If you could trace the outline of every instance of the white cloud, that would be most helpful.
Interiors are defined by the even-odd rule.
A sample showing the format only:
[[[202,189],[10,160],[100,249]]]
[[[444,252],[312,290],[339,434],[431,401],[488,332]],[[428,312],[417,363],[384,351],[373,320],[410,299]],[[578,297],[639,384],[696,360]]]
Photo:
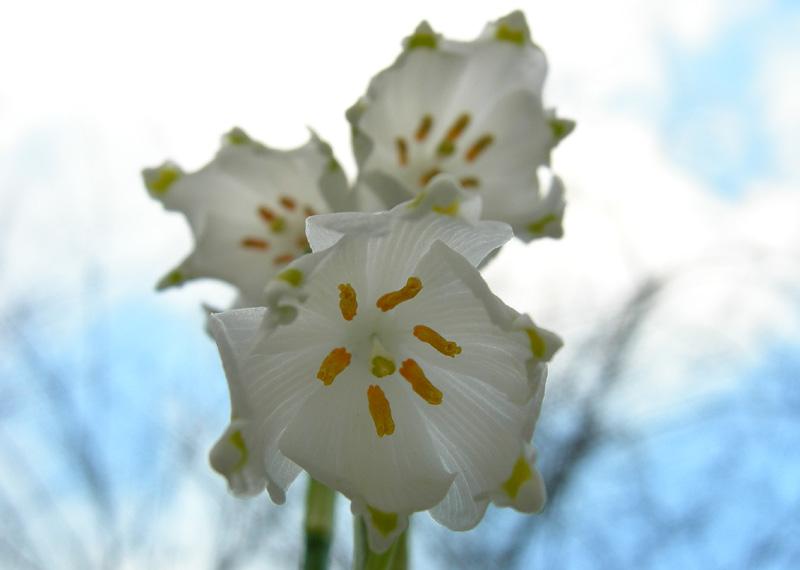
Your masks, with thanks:
[[[730,27],[738,23],[766,6],[767,0],[660,0],[651,4],[656,25],[663,26],[680,46],[689,50],[701,50],[708,47],[715,41]]]
[[[447,2],[431,4],[416,0],[396,6],[362,2],[277,3],[231,2],[224,11],[207,4],[183,2],[121,4],[36,2],[14,4],[0,20],[0,52],[20,55],[0,62],[0,119],[9,126],[0,131],[0,172],[16,171],[12,151],[32,130],[62,124],[72,129],[59,149],[69,161],[68,180],[60,180],[47,201],[28,204],[20,212],[26,225],[16,239],[25,246],[6,262],[22,272],[21,284],[42,276],[41,254],[54,248],[63,264],[80,258],[89,247],[103,258],[125,291],[168,268],[188,250],[188,234],[182,221],[163,214],[139,185],[138,170],[170,157],[192,170],[211,158],[220,134],[238,123],[267,144],[288,147],[305,141],[307,124],[326,136],[353,173],[344,110],[361,94],[370,76],[393,61],[401,41],[423,17],[446,35],[467,40],[478,34],[484,23],[516,8],[518,3],[504,2],[473,6]],[[526,9],[534,38],[551,57],[546,101],[578,121],[577,131],[554,152],[555,168],[568,182],[567,238],[563,241],[512,247],[489,272],[514,305],[529,309],[547,325],[579,333],[592,326],[646,274],[680,272],[727,255],[744,241],[775,247],[769,236],[796,241],[788,212],[800,211],[792,192],[755,190],[739,207],[715,198],[694,176],[667,161],[656,129],[657,111],[669,95],[660,43],[664,30],[688,49],[702,49],[760,5],[756,3],[613,0],[604,3],[573,1],[530,4]],[[740,273],[721,271],[715,285],[697,285],[663,316],[675,331],[702,330],[707,322],[726,323],[725,333],[739,346],[754,347],[785,305],[762,293],[738,294],[747,282]],[[784,170],[797,173],[798,144],[797,47],[791,37],[765,54],[764,78],[767,118],[786,157]],[[716,124],[736,155],[738,131],[725,115]],[[684,344],[675,334],[661,349],[675,355]],[[55,236],[68,236],[76,246],[70,250]],[[533,271],[520,279],[519,266],[531,264]],[[735,312],[725,309],[730,298],[742,305]],[[49,189],[37,187],[39,198]]]
[[[756,94],[762,102],[763,120],[778,147],[777,175],[792,178],[796,186],[800,186],[800,106],[800,43],[797,39],[797,30],[800,25],[800,13],[782,19],[770,28],[770,35],[760,47],[758,57],[760,73],[757,78]]]

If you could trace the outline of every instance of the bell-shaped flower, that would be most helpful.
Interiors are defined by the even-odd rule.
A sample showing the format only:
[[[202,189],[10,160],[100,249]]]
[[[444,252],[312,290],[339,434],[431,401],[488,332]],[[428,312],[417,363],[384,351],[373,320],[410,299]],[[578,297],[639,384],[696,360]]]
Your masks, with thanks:
[[[543,107],[542,90],[547,68],[544,52],[532,42],[523,13],[517,11],[488,25],[476,41],[459,42],[443,39],[424,21],[404,43],[404,50],[393,65],[375,76],[363,97],[346,113],[353,130],[353,146],[359,169],[357,188],[365,209],[382,209],[415,197],[437,173],[449,173],[456,177],[464,189],[483,195],[483,218],[508,222],[517,236],[526,241],[542,236],[561,237],[565,202],[563,184],[553,175],[545,194],[540,190],[542,167],[549,166],[551,149],[573,129],[574,122],[556,117],[554,110]]]
[[[234,494],[253,495],[266,488],[274,502],[283,503],[286,490],[301,470],[350,499],[352,511],[365,519],[370,547],[380,553],[402,532],[411,513],[427,509],[438,522],[456,531],[474,528],[491,501],[527,512],[539,512],[545,501],[544,487],[535,465],[535,450],[529,445],[544,394],[546,362],[561,345],[560,339],[507,306],[491,293],[475,266],[514,235],[506,223],[480,220],[480,198],[461,189],[455,179],[443,175],[433,180],[424,194],[387,212],[330,214],[308,218],[307,234],[313,252],[289,264],[266,289],[268,307],[234,310],[211,316],[211,331],[218,344],[231,394],[232,420],[211,453],[211,465],[226,477]]]
[[[351,209],[348,183],[329,146],[313,134],[305,145],[289,151],[272,149],[256,142],[237,127],[224,136],[221,149],[210,163],[195,173],[185,173],[170,161],[157,168],[144,170],[143,175],[148,192],[168,209],[183,212],[195,237],[195,249],[158,283],[159,290],[198,278],[214,278],[230,283],[240,290],[236,306],[263,306],[263,289],[269,281],[292,261],[309,251],[305,235],[305,218],[312,214]]]

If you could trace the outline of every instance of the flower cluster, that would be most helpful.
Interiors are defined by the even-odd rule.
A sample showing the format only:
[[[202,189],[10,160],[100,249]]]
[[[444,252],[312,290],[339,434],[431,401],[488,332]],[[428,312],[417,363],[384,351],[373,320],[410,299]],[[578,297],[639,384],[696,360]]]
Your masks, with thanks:
[[[253,496],[266,489],[275,503],[283,503],[286,491],[301,471],[351,499],[352,512],[365,520],[370,548],[384,552],[406,527],[410,514],[425,510],[449,529],[466,530],[476,526],[490,503],[532,513],[543,509],[546,495],[531,441],[543,399],[548,362],[562,344],[558,337],[507,306],[489,290],[477,267],[514,235],[524,240],[562,234],[565,189],[557,175],[543,194],[539,176],[549,166],[551,149],[575,126],[542,105],[545,57],[532,40],[523,15],[517,11],[488,25],[475,42],[446,41],[423,22],[407,40],[396,62],[373,79],[366,93],[348,112],[359,173],[352,189],[327,145],[314,135],[303,148],[278,152],[255,142],[238,129],[226,135],[222,149],[207,167],[187,175],[171,162],[143,173],[148,190],[169,209],[183,211],[195,236],[196,249],[158,284],[163,288],[202,276],[224,280],[239,288],[238,308],[210,316],[209,329],[218,346],[231,394],[231,422],[211,452],[211,466],[225,476],[234,494]]]

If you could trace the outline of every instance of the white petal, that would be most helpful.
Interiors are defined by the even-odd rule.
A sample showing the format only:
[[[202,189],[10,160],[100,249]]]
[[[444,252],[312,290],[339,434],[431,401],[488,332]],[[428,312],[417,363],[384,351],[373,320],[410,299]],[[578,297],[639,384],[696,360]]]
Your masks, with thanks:
[[[248,497],[257,495],[264,491],[267,480],[263,462],[258,458],[259,447],[252,433],[251,425],[246,420],[233,420],[229,426],[214,446],[209,455],[209,460],[212,467],[227,479],[230,491],[236,495]]]
[[[297,386],[294,381],[297,376],[309,373],[309,363],[300,347],[294,346],[295,352],[286,351],[285,339],[279,337],[266,346],[277,349],[277,356],[264,349],[262,322],[266,312],[263,308],[230,311],[210,316],[210,329],[218,345],[230,388],[232,407],[232,426],[237,422],[246,422],[246,429],[241,432],[248,451],[248,465],[251,458],[256,458],[267,481],[271,499],[280,504],[285,498],[285,491],[301,470],[277,451],[276,441],[294,411],[314,386]]]
[[[158,169],[149,169],[143,172],[148,189],[166,208],[184,212],[195,236],[195,249],[179,266],[158,283],[159,288],[181,284],[189,279],[208,277],[226,281],[239,288],[242,299],[254,304],[264,304],[262,293],[268,281],[290,261],[306,252],[304,219],[310,214],[329,211],[333,208],[351,208],[353,200],[345,175],[333,157],[329,146],[313,133],[306,145],[287,151],[272,149],[252,140],[241,130],[235,129],[225,136],[225,142],[213,161],[196,173],[186,174],[169,162]]]
[[[384,553],[394,542],[397,538],[408,526],[408,513],[385,513],[370,506],[360,499],[354,499],[351,504],[351,511],[353,515],[362,517],[366,526],[369,549],[378,554]]]
[[[379,384],[366,367],[359,369],[353,366],[344,371],[328,386],[312,395],[292,419],[280,439],[279,448],[284,455],[302,466],[317,480],[353,499],[358,499],[386,513],[405,513],[428,509],[441,502],[454,478],[443,466],[438,452],[411,397],[418,397],[396,380],[380,383],[391,406],[391,414],[396,427],[393,434],[379,437],[369,410],[366,392],[370,383]]]
[[[416,196],[433,175],[443,172],[453,174],[464,187],[481,193],[485,198],[483,218],[508,222],[523,239],[560,235],[564,204],[553,195],[549,203],[542,204],[536,168],[550,163],[550,151],[575,125],[570,121],[556,118],[551,109],[544,110],[541,97],[547,66],[543,52],[532,41],[523,13],[516,11],[488,25],[481,36],[471,43],[444,40],[423,23],[405,43],[406,48],[393,65],[376,76],[363,97],[347,112],[354,129],[354,145],[360,170],[356,186],[360,194],[373,194],[386,208]]]
[[[493,503],[500,507],[509,506],[522,513],[538,513],[544,508],[546,501],[546,491],[543,480],[535,464],[537,455],[535,446],[526,445],[515,463],[513,468],[508,472],[506,481],[492,492],[491,497]]]

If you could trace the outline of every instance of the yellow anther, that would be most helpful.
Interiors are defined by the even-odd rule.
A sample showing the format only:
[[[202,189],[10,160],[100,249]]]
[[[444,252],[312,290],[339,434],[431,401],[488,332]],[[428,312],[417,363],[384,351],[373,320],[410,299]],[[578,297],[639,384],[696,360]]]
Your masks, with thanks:
[[[388,513],[366,506],[370,513],[371,519],[374,526],[379,532],[385,536],[387,536],[397,528],[397,519],[398,517],[396,513]]]
[[[442,392],[432,385],[416,362],[412,358],[403,362],[399,370],[400,375],[402,376],[411,384],[414,391],[427,402],[432,405],[439,405],[442,401]]]
[[[293,261],[296,257],[292,254],[287,252],[279,255],[274,258],[273,262],[275,266],[285,265]]]
[[[269,243],[265,240],[257,238],[245,238],[241,240],[240,245],[243,247],[255,249],[266,250],[269,248]]]
[[[408,157],[407,144],[404,138],[398,137],[395,141],[397,149],[398,155],[398,161],[401,166],[407,165],[408,161]]]
[[[420,124],[415,134],[415,139],[419,142],[423,142],[426,138],[431,128],[433,123],[433,119],[431,115],[424,115],[421,120]]]
[[[450,128],[441,142],[437,150],[438,154],[443,155],[449,155],[453,153],[455,149],[455,141],[459,138],[470,122],[470,115],[466,113],[463,113]]]
[[[492,135],[486,135],[482,137],[471,146],[465,154],[464,159],[468,162],[472,162],[493,142],[494,138]]]
[[[388,293],[380,297],[376,302],[376,306],[385,312],[393,308],[399,304],[415,297],[422,288],[421,280],[416,277],[409,277],[405,286],[401,289],[397,291]]]
[[[480,182],[478,178],[474,177],[465,177],[460,179],[459,180],[460,184],[465,188],[475,188],[480,186]]]
[[[258,210],[259,216],[265,221],[270,223],[274,221],[276,217],[274,211],[269,208],[265,206],[261,206]]]
[[[534,329],[530,328],[525,329],[529,337],[530,343],[530,347],[534,357],[541,359],[545,356],[546,348],[545,342],[539,334]]]
[[[444,355],[454,358],[456,354],[460,354],[462,350],[455,342],[448,341],[431,328],[423,325],[416,325],[413,330],[413,335],[423,342],[427,343]]]
[[[438,174],[441,173],[441,169],[434,168],[424,173],[420,178],[419,182],[421,187],[425,187],[432,178]]]
[[[445,139],[448,141],[453,142],[458,139],[468,125],[470,121],[470,114],[464,113],[458,117],[458,118],[447,133]]]
[[[513,468],[511,476],[502,486],[504,490],[512,500],[516,498],[520,488],[524,482],[532,478],[532,472],[530,466],[523,456],[520,456]]]
[[[357,315],[357,304],[356,293],[351,284],[347,283],[348,284],[340,284],[338,288],[340,292],[339,297],[340,298],[339,305],[340,310],[344,319],[350,321]]]
[[[288,197],[284,196],[279,199],[280,202],[283,207],[288,210],[294,210],[296,207],[296,201],[290,197]]]
[[[371,373],[378,378],[381,378],[393,374],[396,369],[395,363],[389,358],[382,356],[375,356],[371,361],[372,366]]]
[[[378,437],[382,437],[385,435],[390,435],[394,433],[395,427],[392,417],[389,403],[384,393],[380,387],[376,385],[372,385],[368,387],[367,394],[369,409],[371,415],[375,426]]]
[[[350,364],[351,358],[351,354],[347,352],[345,348],[341,347],[333,350],[326,356],[321,365],[317,374],[317,378],[323,382],[323,384],[327,386],[331,384],[337,375],[341,373]]]

